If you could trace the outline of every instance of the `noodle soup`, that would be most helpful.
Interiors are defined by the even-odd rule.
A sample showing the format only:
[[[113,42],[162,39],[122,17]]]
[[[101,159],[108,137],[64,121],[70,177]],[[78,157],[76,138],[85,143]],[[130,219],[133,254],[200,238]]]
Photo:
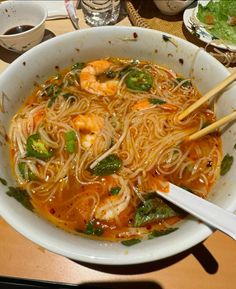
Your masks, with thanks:
[[[35,90],[12,120],[9,133],[11,145],[10,153],[14,172],[22,194],[28,200],[28,204],[33,210],[58,226],[70,232],[96,238],[113,241],[127,240],[126,246],[144,239],[169,233],[177,229],[176,224],[186,214],[156,195],[157,189],[168,193],[169,181],[201,197],[206,198],[218,175],[221,162],[221,143],[218,133],[213,133],[194,141],[188,141],[188,136],[216,120],[214,113],[206,103],[181,122],[177,116],[201,96],[189,78],[185,79],[171,70],[154,63],[132,59],[108,58],[82,63],[77,63],[53,76],[42,84],[38,85]]]

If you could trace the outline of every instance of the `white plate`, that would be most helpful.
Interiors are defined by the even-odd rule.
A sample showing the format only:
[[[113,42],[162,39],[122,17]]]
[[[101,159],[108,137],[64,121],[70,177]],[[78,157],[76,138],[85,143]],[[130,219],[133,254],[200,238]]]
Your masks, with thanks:
[[[198,21],[196,14],[197,16],[198,8],[199,4],[205,6],[211,1],[209,0],[199,0],[196,5],[196,2],[184,11],[183,20],[186,28],[187,28],[189,32],[204,42],[213,46],[224,49],[236,52],[236,45],[233,45],[225,44],[222,40],[218,39],[214,39],[214,36],[207,31],[204,27],[199,25],[199,19]]]

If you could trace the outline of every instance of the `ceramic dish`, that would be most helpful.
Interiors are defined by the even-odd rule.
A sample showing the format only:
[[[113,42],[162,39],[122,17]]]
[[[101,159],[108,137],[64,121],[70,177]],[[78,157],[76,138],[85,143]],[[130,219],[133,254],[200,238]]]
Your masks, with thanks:
[[[232,51],[236,51],[236,45],[232,45],[224,43],[223,41],[219,39],[215,39],[215,37],[204,28],[197,18],[198,8],[199,4],[206,6],[209,1],[210,0],[201,0],[197,2],[196,2],[184,11],[183,20],[185,26],[191,34],[198,38],[202,41],[215,47]]]
[[[44,36],[45,30],[45,23],[47,16],[47,12],[45,8],[37,3],[34,2],[30,3],[25,3],[25,1],[6,1],[0,5],[0,45],[9,50],[20,53],[24,52],[28,50],[41,42]],[[21,30],[14,29],[18,27],[26,27],[26,31],[22,28],[22,32],[18,32]]]
[[[191,4],[194,0],[169,0],[165,1],[161,0],[153,0],[158,9],[164,14],[169,15],[175,15],[181,12],[182,11]]]
[[[0,115],[1,141],[0,151],[1,167],[0,177],[6,180],[8,186],[15,186],[9,162],[8,149],[4,131],[8,130],[10,120],[33,89],[35,81],[40,83],[51,75],[55,74],[58,68],[66,67],[80,61],[86,61],[111,56],[116,56],[150,60],[169,67],[186,77],[191,76],[202,93],[206,92],[229,74],[226,68],[206,52],[186,41],[170,35],[163,37],[163,33],[158,31],[134,27],[120,27],[100,27],[71,32],[44,42],[22,55],[0,75],[0,92],[2,111]],[[209,227],[190,216],[178,224],[179,230],[165,236],[150,240],[144,241],[131,247],[126,247],[119,243],[114,243],[89,239],[70,234],[54,226],[35,214],[27,210],[14,199],[6,195],[7,186],[0,183],[0,215],[14,228],[23,235],[44,248],[72,259],[91,263],[119,265],[142,263],[161,259],[174,255],[190,248],[207,238],[213,232]],[[236,193],[234,180],[236,171],[236,161],[229,172],[219,180],[214,188],[210,197],[211,201],[228,210],[232,211],[236,209]],[[232,87],[217,100],[217,116],[221,117],[231,112],[236,106],[235,96],[236,92],[236,87]],[[233,147],[236,142],[236,123],[225,128],[222,138],[224,152],[236,156],[236,151]]]

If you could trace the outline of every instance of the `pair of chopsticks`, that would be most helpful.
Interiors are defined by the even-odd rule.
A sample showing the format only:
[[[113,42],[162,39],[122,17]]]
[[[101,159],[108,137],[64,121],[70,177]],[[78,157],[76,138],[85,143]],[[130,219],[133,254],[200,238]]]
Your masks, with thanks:
[[[179,120],[183,120],[186,117],[192,112],[203,104],[207,101],[212,97],[213,97],[234,81],[236,80],[236,71],[229,76],[212,89],[197,101],[190,106],[179,115]],[[208,126],[189,136],[187,140],[195,140],[218,129],[219,127],[231,121],[236,119],[236,111],[233,111],[232,113],[220,119]]]

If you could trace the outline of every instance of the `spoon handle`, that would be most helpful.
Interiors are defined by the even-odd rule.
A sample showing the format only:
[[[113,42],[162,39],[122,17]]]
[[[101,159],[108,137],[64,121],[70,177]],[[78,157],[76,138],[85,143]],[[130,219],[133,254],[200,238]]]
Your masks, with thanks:
[[[225,210],[218,206],[187,191],[175,185],[170,184],[170,191],[167,193],[156,191],[160,196],[181,208],[198,218],[209,225],[225,233],[231,237],[236,241],[236,215],[230,212]]]

